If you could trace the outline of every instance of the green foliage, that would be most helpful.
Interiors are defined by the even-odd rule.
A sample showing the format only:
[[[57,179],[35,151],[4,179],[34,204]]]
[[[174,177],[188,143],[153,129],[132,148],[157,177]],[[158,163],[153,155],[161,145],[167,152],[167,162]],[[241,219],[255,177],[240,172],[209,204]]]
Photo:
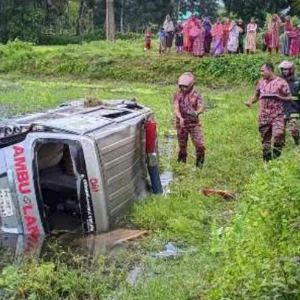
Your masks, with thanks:
[[[300,23],[300,20],[298,16],[294,16],[291,18],[293,26],[297,27]]]
[[[126,33],[118,33],[116,34],[116,38],[122,40],[140,40],[141,38],[141,34],[130,32]]]
[[[203,16],[207,16],[214,17],[216,14],[218,6],[218,2],[215,0],[197,0],[195,1],[181,1],[180,3],[180,7],[183,12],[188,11],[189,11],[200,17]]]
[[[279,162],[271,164],[262,172],[258,172],[246,189],[245,195],[239,204],[231,225],[227,227],[220,242],[224,253],[224,266],[213,279],[213,287],[209,294],[209,299],[298,299],[300,292],[299,286],[300,282],[299,271],[299,246],[300,240],[299,225],[300,205],[298,200],[300,195],[300,173],[299,162],[300,158],[298,153],[293,152],[290,156]]]
[[[12,43],[7,47],[0,47],[0,54],[7,59],[0,61],[0,70],[5,72],[12,71],[16,71],[24,73],[47,75],[61,74],[66,75],[79,75],[94,79],[107,79],[133,81],[141,81],[151,83],[172,83],[176,82],[178,75],[184,71],[190,71],[194,72],[200,82],[209,84],[218,82],[229,83],[233,82],[238,83],[253,83],[260,77],[260,65],[266,61],[271,61],[277,65],[285,57],[277,56],[269,56],[266,54],[258,54],[254,56],[238,55],[229,55],[218,58],[208,57],[201,59],[196,58],[187,54],[179,55],[173,54],[166,56],[159,56],[154,49],[151,53],[143,53],[143,41],[139,39],[133,39],[138,35],[124,35],[123,38],[133,38],[127,41],[123,40],[119,40],[113,44],[109,44],[105,42],[94,42],[85,44],[81,46],[51,47],[31,47],[29,52],[25,49],[15,49],[11,52]],[[62,43],[72,43],[72,39],[61,37],[62,38],[53,37],[53,42]],[[153,49],[157,48],[155,39],[153,42]],[[300,60],[295,59],[296,66],[300,64]],[[16,44],[21,45],[20,40]]]
[[[40,45],[61,45],[76,44],[80,44],[82,40],[81,37],[77,36],[63,35],[53,35],[49,34],[45,35],[45,34],[40,36],[38,43]]]
[[[0,48],[0,55],[1,61],[5,61],[5,65],[4,63],[0,68],[1,72],[7,72],[18,69],[24,69],[29,68],[33,66],[35,62],[33,52],[33,48],[32,44],[28,43],[21,42],[20,40],[16,39],[16,40],[12,42],[8,42],[7,46],[1,50]]]
[[[47,1],[29,0],[25,1],[21,0],[0,0],[0,42],[6,42],[11,39],[19,38],[25,41],[31,41],[38,42],[41,34],[68,35],[79,35],[78,23],[80,7],[80,0],[55,0]],[[181,0],[169,0],[165,1],[157,0],[150,1],[146,0],[114,0],[115,10],[116,26],[117,32],[141,32],[150,24],[156,24],[160,27],[163,23],[166,15],[170,14],[175,21],[179,16],[179,11],[183,12],[188,9],[198,12],[202,15],[207,15],[214,16],[218,6],[217,0],[200,0],[188,2],[184,2]],[[82,21],[84,34],[88,34],[92,31],[104,31],[106,15],[106,0],[85,0],[82,2]]]
[[[83,38],[85,42],[97,41],[104,40],[105,40],[106,36],[104,29],[96,29],[98,30],[93,30],[86,34]]]
[[[282,9],[286,9],[290,6],[294,4],[295,0],[280,1],[282,0],[269,0],[265,1],[255,0],[250,1],[246,0],[224,0],[225,6],[228,12],[232,12],[237,14],[238,16],[242,18],[247,22],[249,21],[251,17],[255,17],[261,21],[265,21],[266,13],[279,13]]]
[[[44,12],[41,7],[40,7],[34,3],[36,1],[17,1],[12,8],[10,16],[6,24],[6,30],[4,42],[10,39],[14,39],[18,38],[25,41],[29,41],[34,42],[38,41],[40,35],[42,30],[42,23],[44,16]]]
[[[116,282],[123,280],[124,272],[115,265],[111,264],[109,270],[106,266],[107,262],[107,258],[99,256],[94,263],[94,272],[92,272],[83,264],[77,268],[69,268],[65,263],[43,262],[39,263],[33,260],[29,262],[21,268],[17,269],[13,267],[8,267],[3,270],[0,280],[0,289],[4,290],[5,299],[75,299],[103,299],[109,295],[112,291]]]

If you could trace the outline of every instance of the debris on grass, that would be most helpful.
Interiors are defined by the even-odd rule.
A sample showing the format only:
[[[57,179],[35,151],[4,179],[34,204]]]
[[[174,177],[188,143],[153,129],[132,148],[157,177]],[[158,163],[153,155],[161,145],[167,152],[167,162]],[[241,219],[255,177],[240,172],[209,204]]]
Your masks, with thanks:
[[[201,193],[205,196],[218,196],[222,198],[226,201],[232,201],[237,200],[237,195],[233,193],[224,190],[212,189],[214,188],[209,188],[205,187],[207,188],[202,188],[200,192]]]
[[[150,256],[158,258],[177,258],[181,256],[186,253],[196,252],[197,250],[197,248],[196,247],[192,247],[186,250],[179,249],[174,243],[170,242],[169,242],[164,246],[164,250],[160,252],[150,253]]]

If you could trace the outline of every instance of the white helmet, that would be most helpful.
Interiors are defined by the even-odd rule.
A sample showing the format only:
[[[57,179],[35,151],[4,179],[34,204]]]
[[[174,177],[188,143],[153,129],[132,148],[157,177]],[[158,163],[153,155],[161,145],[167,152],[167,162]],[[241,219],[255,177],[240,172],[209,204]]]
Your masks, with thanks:
[[[290,61],[284,60],[286,61],[282,61],[279,65],[279,68],[282,69],[293,69],[294,67],[294,63]]]
[[[192,73],[188,72],[184,73],[183,73],[180,77],[178,81],[178,85],[189,86],[194,85],[194,77]]]

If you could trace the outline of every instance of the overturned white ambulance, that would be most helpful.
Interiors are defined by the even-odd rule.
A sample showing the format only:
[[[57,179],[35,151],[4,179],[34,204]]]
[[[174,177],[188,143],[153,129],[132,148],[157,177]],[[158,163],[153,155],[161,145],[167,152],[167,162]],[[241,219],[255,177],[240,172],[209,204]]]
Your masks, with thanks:
[[[157,155],[156,126],[151,109],[132,101],[123,100],[105,101],[100,105],[93,107],[86,107],[83,99],[65,104],[55,110],[0,122],[0,234],[14,234],[29,235],[36,238],[54,231],[65,230],[71,231],[79,228],[84,233],[103,232],[109,230],[111,223],[122,214],[128,205],[147,196],[151,190],[156,193],[162,192],[158,169]]]

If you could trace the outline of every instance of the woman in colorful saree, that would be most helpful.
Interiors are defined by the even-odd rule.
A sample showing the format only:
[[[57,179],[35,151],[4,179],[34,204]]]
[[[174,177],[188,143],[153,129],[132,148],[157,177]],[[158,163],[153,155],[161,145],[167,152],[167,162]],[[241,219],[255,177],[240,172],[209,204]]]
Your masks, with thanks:
[[[193,48],[193,54],[198,57],[203,57],[205,53],[205,31],[202,25],[202,22],[198,21],[196,25],[197,28],[198,26],[199,31],[197,36],[196,37],[194,41]]]
[[[237,25],[235,21],[233,21],[231,22],[230,31],[228,45],[228,52],[232,54],[238,53],[237,52],[239,44],[239,30]]]
[[[290,33],[290,38],[291,40],[289,50],[289,55],[295,57],[297,57],[299,55],[300,47],[300,30],[299,32],[300,27],[298,24],[298,27],[293,29]]]
[[[219,19],[218,19],[216,23],[213,26],[211,32],[211,34],[213,38],[213,55],[215,56],[219,56],[223,54],[223,39],[224,33],[223,26]]]
[[[288,16],[285,21],[284,26],[284,32],[281,37],[282,38],[281,43],[282,48],[281,50],[282,54],[287,55],[289,55],[290,51],[291,39],[291,35],[294,29],[291,20],[292,19]]]
[[[272,18],[269,24],[268,29],[270,36],[271,37],[267,46],[270,53],[275,49],[276,53],[280,52],[279,51],[280,32],[281,21],[278,15],[277,14],[273,14]]]
[[[257,29],[257,25],[254,18],[251,18],[251,20],[247,27],[246,43],[245,48],[248,55],[250,53],[253,54],[256,52],[256,39]]]

